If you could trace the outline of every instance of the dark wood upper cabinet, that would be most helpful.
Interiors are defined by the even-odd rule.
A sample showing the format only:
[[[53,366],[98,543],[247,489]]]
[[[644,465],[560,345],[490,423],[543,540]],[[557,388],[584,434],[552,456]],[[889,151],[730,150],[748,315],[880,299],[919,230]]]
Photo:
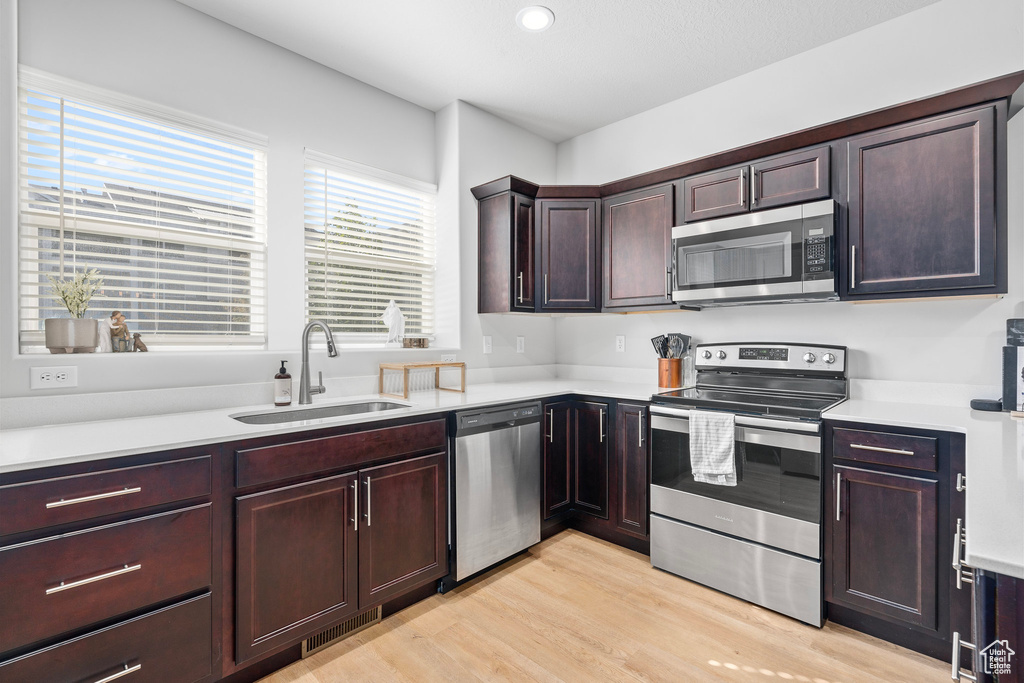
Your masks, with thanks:
[[[750,202],[752,211],[795,203],[812,201],[829,197],[831,192],[830,156],[830,146],[825,146],[786,154],[751,163],[751,193]]]
[[[572,401],[558,401],[544,404],[544,412],[543,449],[542,515],[545,520],[572,508],[572,488],[573,474],[571,444],[571,425]]]
[[[447,552],[447,517],[446,456],[440,453],[360,471],[360,502],[363,513],[359,529],[359,583],[360,605],[363,609],[378,604],[432,580],[439,579],[448,573]]]
[[[483,313],[518,311],[533,311],[535,307],[535,255],[534,199],[526,195],[509,190],[478,200],[478,312]]]
[[[241,497],[236,502],[237,533],[236,538],[236,659],[241,662],[358,612],[357,584],[356,475],[351,473]]]
[[[573,506],[576,510],[607,519],[609,498],[609,457],[612,429],[608,403],[581,401],[574,404],[573,427],[574,452],[573,457],[575,469],[573,496]]]
[[[541,289],[538,309],[544,311],[599,311],[600,241],[597,218],[600,205],[597,199],[542,199],[537,202],[539,217],[538,273],[537,282]]]
[[[616,407],[615,449],[612,504],[614,509],[613,517],[618,530],[646,539],[648,531],[648,452],[647,411],[645,405],[620,403]]]
[[[750,209],[747,182],[748,167],[743,166],[685,178],[680,186],[681,202],[683,209],[683,222],[691,222],[698,221],[746,212]]]
[[[845,143],[848,171],[848,212],[847,295],[853,297],[886,294],[964,294],[1006,291],[1005,269],[998,266],[998,252],[1005,249],[1005,227],[997,215],[997,160],[995,139],[998,117],[1004,116],[1001,104],[944,115],[850,138]]]
[[[604,199],[602,206],[603,288],[603,307],[606,309],[671,305],[671,229],[674,224],[674,184],[668,184]]]
[[[934,480],[835,465],[832,477],[839,485],[836,503],[838,509],[832,519],[834,557],[830,600],[873,612],[892,620],[905,622],[930,629],[937,629],[937,598],[939,590],[937,566],[938,506],[938,481]]]

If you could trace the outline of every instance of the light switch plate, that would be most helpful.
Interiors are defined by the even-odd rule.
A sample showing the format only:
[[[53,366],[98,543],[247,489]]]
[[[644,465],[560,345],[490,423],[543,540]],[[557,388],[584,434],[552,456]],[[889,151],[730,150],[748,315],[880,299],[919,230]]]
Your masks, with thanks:
[[[488,335],[483,337],[483,353],[488,354],[492,353],[492,337]]]
[[[30,367],[30,390],[69,388],[77,386],[77,366],[51,366],[47,367]]]
[[[516,353],[525,353],[525,336],[516,336]]]

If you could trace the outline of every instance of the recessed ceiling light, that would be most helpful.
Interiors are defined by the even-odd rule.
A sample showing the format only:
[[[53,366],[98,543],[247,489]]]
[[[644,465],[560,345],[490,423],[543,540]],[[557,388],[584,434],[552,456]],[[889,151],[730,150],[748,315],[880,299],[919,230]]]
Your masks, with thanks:
[[[540,32],[549,28],[554,23],[554,15],[552,11],[546,7],[540,6],[529,6],[520,10],[516,16],[516,23],[524,30],[530,32]]]

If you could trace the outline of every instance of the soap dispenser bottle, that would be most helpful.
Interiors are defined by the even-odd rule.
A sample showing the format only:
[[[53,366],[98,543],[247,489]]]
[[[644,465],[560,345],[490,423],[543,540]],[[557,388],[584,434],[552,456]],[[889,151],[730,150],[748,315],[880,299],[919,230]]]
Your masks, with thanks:
[[[291,376],[286,370],[285,365],[286,361],[282,359],[280,368],[274,379],[274,388],[275,406],[287,406],[291,404],[292,396],[292,381]]]

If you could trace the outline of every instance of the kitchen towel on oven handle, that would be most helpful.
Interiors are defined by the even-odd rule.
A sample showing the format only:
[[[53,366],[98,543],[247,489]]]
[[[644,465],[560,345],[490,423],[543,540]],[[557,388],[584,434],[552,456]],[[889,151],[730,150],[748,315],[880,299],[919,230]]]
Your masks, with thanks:
[[[727,486],[737,486],[737,472],[735,454],[735,416],[731,413],[689,410],[689,442],[691,466],[694,480],[703,483]]]

